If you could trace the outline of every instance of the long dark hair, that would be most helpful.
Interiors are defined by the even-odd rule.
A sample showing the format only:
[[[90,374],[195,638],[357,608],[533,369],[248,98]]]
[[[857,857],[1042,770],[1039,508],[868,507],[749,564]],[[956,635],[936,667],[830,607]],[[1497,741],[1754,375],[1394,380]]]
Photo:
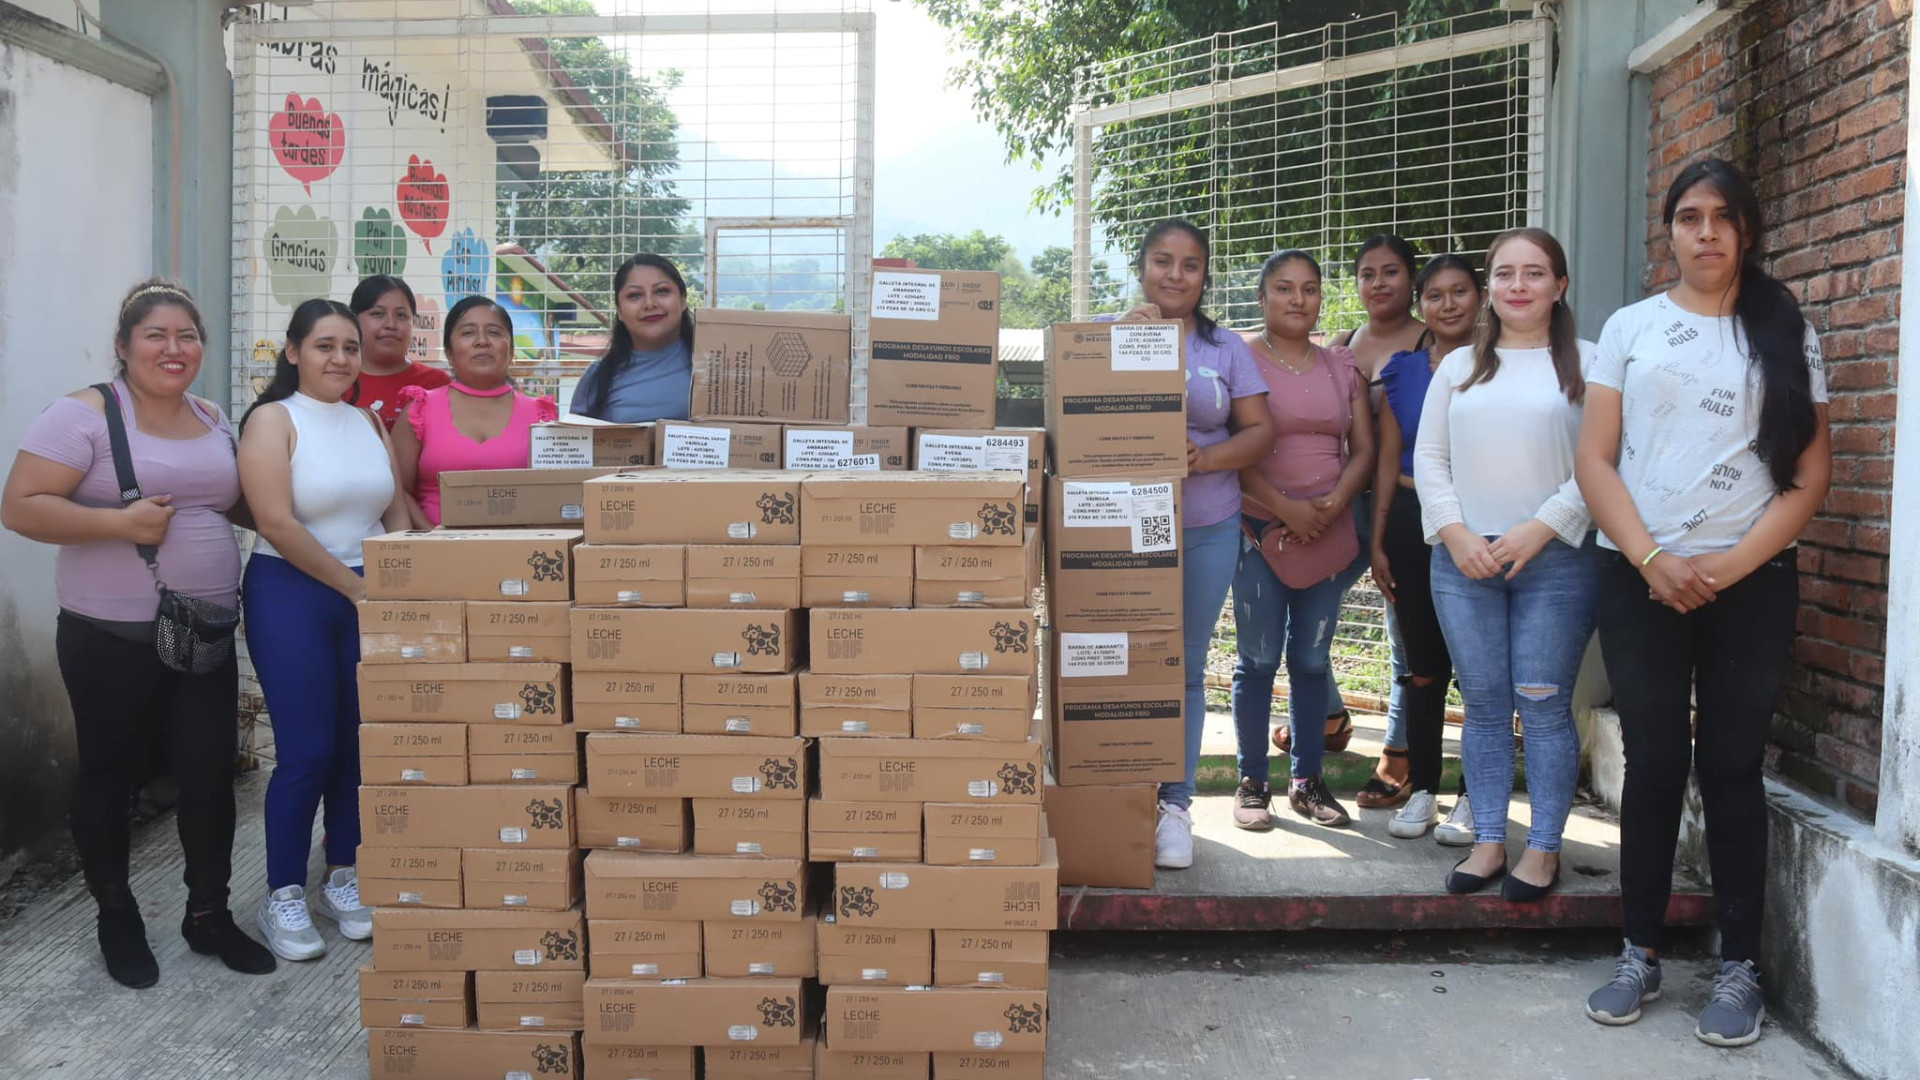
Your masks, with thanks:
[[[1571,404],[1582,404],[1585,390],[1574,313],[1562,297],[1553,303],[1549,327],[1549,348],[1560,387]],[[1493,378],[1501,365],[1495,348],[1503,328],[1493,303],[1482,305],[1478,335],[1474,347],[1474,367],[1460,387],[1462,391]],[[1511,240],[1524,240],[1534,244],[1547,254],[1556,281],[1569,279],[1567,259],[1562,245],[1546,230],[1534,227],[1524,227],[1507,231],[1495,238],[1488,250],[1486,264],[1490,271],[1499,248]]]
[[[286,331],[286,343],[277,354],[273,378],[241,418],[242,429],[254,413],[262,406],[291,397],[299,388],[299,370],[288,356],[288,348],[301,346],[312,333],[322,318],[339,315],[353,325],[355,334],[359,333],[356,315],[348,306],[328,298],[314,298],[301,303],[293,312]]]
[[[1750,361],[1761,370],[1763,392],[1755,451],[1766,464],[1777,493],[1794,490],[1798,458],[1813,439],[1817,419],[1811,391],[1810,367],[1805,352],[1806,320],[1793,293],[1762,267],[1765,226],[1760,203],[1748,177],[1736,166],[1720,158],[1707,158],[1689,165],[1673,180],[1664,202],[1663,223],[1670,231],[1679,203],[1688,191],[1704,183],[1716,191],[1734,213],[1738,235],[1743,245],[1733,315],[1746,340]]]
[[[1259,275],[1259,293],[1263,295],[1271,277],[1281,267],[1292,261],[1304,261],[1311,269],[1316,279],[1323,279],[1322,268],[1314,256],[1302,249],[1286,249],[1270,255],[1263,263]]]
[[[1196,304],[1193,314],[1198,335],[1209,344],[1219,344],[1217,322],[1203,310],[1204,293],[1211,285],[1210,262],[1210,243],[1206,234],[1199,226],[1184,218],[1171,218],[1160,221],[1146,231],[1134,261],[1135,274],[1143,279],[1147,254],[1154,243],[1173,232],[1183,232],[1192,237],[1202,250],[1203,264],[1202,297]]]
[[[417,313],[418,307],[414,293],[406,282],[397,276],[381,274],[364,278],[355,286],[347,305],[355,317],[371,309],[390,292],[399,291],[404,295],[410,312]]]
[[[1417,256],[1411,245],[1403,238],[1395,234],[1375,234],[1363,242],[1356,251],[1353,260],[1353,270],[1356,278],[1365,256],[1377,249],[1385,247],[1403,263],[1410,279],[1416,275]]]
[[[1421,295],[1439,274],[1448,270],[1457,270],[1466,274],[1476,290],[1484,295],[1485,288],[1478,271],[1466,257],[1451,252],[1433,257],[1419,271],[1413,280],[1413,290],[1414,302],[1417,307]]]
[[[685,306],[688,290],[683,274],[668,258],[652,253],[638,253],[625,260],[615,270],[612,283],[615,315],[608,347],[595,369],[593,381],[588,393],[588,401],[595,414],[604,412],[614,379],[631,362],[633,343],[631,332],[618,317],[618,297],[628,278],[638,267],[650,267],[659,271],[678,289],[684,305],[679,334],[681,342],[691,351],[694,339],[695,325],[691,308]]]
[[[114,339],[116,346],[116,373],[123,378],[127,373],[126,362],[119,352],[130,346],[133,331],[154,309],[164,306],[178,307],[187,313],[204,343],[206,335],[203,319],[196,303],[187,289],[170,279],[151,277],[133,286],[123,298],[119,311]]]
[[[451,365],[452,347],[455,330],[469,312],[479,308],[490,308],[495,316],[506,326],[510,340],[513,333],[513,323],[510,315],[496,300],[483,295],[473,294],[464,297],[453,305],[445,318],[443,326],[443,350]]]

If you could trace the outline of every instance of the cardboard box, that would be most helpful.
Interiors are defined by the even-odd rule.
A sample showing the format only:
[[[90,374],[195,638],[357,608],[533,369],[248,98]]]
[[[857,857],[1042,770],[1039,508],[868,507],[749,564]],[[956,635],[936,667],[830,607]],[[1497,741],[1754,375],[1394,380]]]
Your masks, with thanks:
[[[391,724],[363,723],[359,728],[360,759],[362,783],[376,785],[416,784],[442,786],[458,786],[468,783],[467,760],[467,727],[455,724]]]
[[[991,272],[874,269],[869,329],[868,421],[875,424],[942,425],[958,428],[992,428],[996,414],[1001,288],[1000,274]]]
[[[909,428],[902,426],[808,426],[789,423],[784,428],[783,462],[786,469],[801,471],[897,471],[909,468]]]
[[[600,731],[679,733],[682,728],[682,677],[678,674],[663,674],[608,671],[577,671],[572,678],[573,723],[581,732]]]
[[[367,595],[369,600],[488,600],[559,601],[571,600],[571,549],[583,539],[581,531],[561,529],[471,530],[397,531],[363,541]]]
[[[468,775],[472,784],[578,784],[582,775],[582,747],[573,725],[532,727],[512,724],[477,724],[467,727]]]
[[[804,860],[807,856],[806,803],[797,801],[718,799],[692,799],[694,826],[694,850],[696,854],[778,858]]]
[[[1049,637],[1052,646],[1051,667],[1060,686],[1085,687],[1153,687],[1185,682],[1183,634],[1180,630],[1076,632],[1056,629]]]
[[[790,737],[798,733],[798,711],[796,703],[796,676],[792,674],[762,675],[739,674],[721,675],[689,675],[683,677],[683,728],[687,734],[726,734],[784,736]]]
[[[1019,546],[1024,539],[1023,516],[1024,480],[1011,474],[990,472],[950,472],[840,473],[810,473],[802,483],[801,530],[806,545],[910,545]]]
[[[1054,476],[1073,477],[1186,474],[1186,395],[1184,341],[1177,321],[1056,323],[1047,336],[1047,428]]]
[[[576,468],[542,468],[445,472],[439,475],[442,526],[495,528],[528,526],[579,528],[585,517],[583,482],[595,476],[608,475],[629,463],[609,461],[608,466]],[[537,445],[539,428],[534,428]]]
[[[697,1049],[689,1046],[676,1047],[605,1045],[586,1041],[581,1050],[584,1067],[582,1080],[696,1080]]]
[[[369,1080],[473,1080],[477,1077],[539,1076],[540,1080],[580,1080],[579,1036],[571,1032],[494,1032],[399,1028],[382,1028],[368,1030]]]
[[[368,601],[357,604],[360,632],[361,664],[432,663],[459,663],[468,660],[464,604],[457,601]]]
[[[599,850],[586,856],[587,910],[595,918],[696,920],[706,922],[800,922],[807,907],[806,864],[796,859],[729,858],[680,855],[656,855]]]
[[[804,993],[800,979],[701,979],[687,980],[590,980],[585,984],[586,1037],[597,1045],[729,1045],[744,1044],[798,1046],[803,1034]]]
[[[634,545],[585,543],[579,546],[575,554],[575,602],[584,606],[684,607],[687,599],[685,545]]]
[[[809,914],[799,923],[771,923],[707,922],[703,927],[705,948],[704,967],[708,977],[782,977],[813,978],[817,974],[815,945],[817,917]]]
[[[1047,988],[1050,953],[1049,933],[1042,931],[1014,931],[938,930],[933,932],[934,952],[934,984],[940,986],[967,986],[1043,990]]]
[[[817,948],[821,982],[828,985],[929,985],[932,981],[934,951],[933,931],[924,929],[845,926],[828,917],[818,923]]]
[[[372,846],[436,847],[441,848],[496,847],[564,849],[573,847],[571,787],[517,785],[462,787],[361,787],[360,814],[365,836]]]
[[[443,722],[466,723],[511,722],[526,725],[562,725],[568,720],[568,696],[563,665],[535,663],[471,663],[459,664],[360,665],[358,683],[362,722]]]
[[[1152,783],[1078,786],[1046,785],[1043,802],[1049,829],[1058,845],[1060,885],[1150,889],[1154,884],[1154,851],[1159,784]]]
[[[532,1030],[577,1032],[584,1026],[583,989],[586,978],[586,971],[479,971],[474,974],[474,996],[476,1008],[476,1026],[482,1030]]]
[[[945,803],[928,803],[925,807],[925,862],[931,865],[960,866],[998,865],[1025,866],[1038,865],[1042,838],[1041,809],[1039,803],[985,806]]]
[[[804,620],[796,610],[609,609],[575,608],[572,617],[572,651],[574,668],[583,671],[656,670],[687,673],[726,671],[782,674],[797,667],[804,647],[797,643],[796,633],[804,633]]]
[[[618,424],[570,414],[558,420],[535,424],[531,427],[530,464],[533,470],[600,470],[650,466],[654,464],[652,423]]]
[[[1035,591],[1041,585],[1040,568],[1042,561],[1039,529],[1030,527],[1020,548],[986,547],[923,546],[916,548],[915,606],[925,608],[954,607],[1019,608],[1033,610]]]
[[[918,675],[913,678],[912,699],[913,737],[917,739],[970,739],[1012,742],[1024,741],[1028,737],[1035,708],[1035,676],[1024,675]]]
[[[843,313],[703,308],[695,321],[691,417],[697,419],[789,420],[833,424],[848,422],[852,343],[852,317]]]
[[[696,921],[597,919],[589,921],[589,971],[595,979],[656,978],[697,978],[703,976],[703,924]]]
[[[694,423],[662,421],[655,425],[655,459],[662,468],[673,470],[700,469],[775,470],[782,468],[781,445],[782,426],[776,423],[718,422]]]
[[[595,795],[583,788],[575,791],[576,825],[580,847],[667,853],[681,853],[690,847],[692,831],[688,800],[681,798],[644,799],[618,795]]]
[[[818,1046],[815,1061],[815,1080],[931,1080],[931,1053],[924,1052],[834,1051],[821,1042]]]
[[[373,963],[376,970],[411,971],[458,971],[527,969],[583,970],[585,961],[584,920],[580,911],[552,912],[525,910],[418,910],[378,908],[374,913]]]
[[[913,548],[894,545],[807,545],[802,546],[802,599],[804,607],[852,607],[903,608],[911,606],[914,565]]]
[[[1013,1053],[998,1051],[977,1050],[932,1053],[932,1080],[974,1080],[979,1077],[994,1080],[1046,1080],[1046,1055],[1042,1052]]]
[[[752,798],[782,800],[805,800],[809,789],[806,741],[798,738],[710,735],[626,735],[595,733],[587,736],[588,788],[596,794],[639,796],[649,798]]]
[[[702,608],[797,608],[801,606],[801,562],[799,546],[694,545],[687,548],[687,606]]]
[[[819,742],[820,795],[827,800],[889,802],[950,802],[977,805],[1000,803],[1039,803],[1043,749],[1037,739],[1018,743],[977,740],[924,740],[825,738]]]
[[[584,485],[588,508],[585,539],[596,544],[755,544],[790,545],[800,542],[800,476],[781,472],[717,469],[690,471],[671,470],[622,474],[591,480]]]
[[[471,1022],[473,1007],[472,984],[466,972],[380,972],[367,963],[359,969],[359,994],[361,1025],[368,1028],[389,1028],[412,1027],[463,1029]]]
[[[1070,631],[1180,630],[1182,626],[1183,576],[1178,541],[1181,511],[1179,479],[1062,480],[1056,477],[1050,483],[1047,559],[1049,573],[1048,602],[1055,627]]]
[[[917,862],[921,857],[921,811],[913,803],[828,800],[815,798],[808,803],[809,858],[816,862],[860,861]]]
[[[1041,864],[1034,867],[982,866],[949,867],[908,864],[837,863],[832,912],[840,925],[938,929],[1055,930],[1058,917],[1058,862],[1055,841],[1043,840]]]
[[[1038,428],[999,428],[989,431],[920,428],[915,431],[913,469],[925,471],[974,471],[981,470],[1021,472],[1026,482],[1025,521],[1030,526],[1041,525],[1046,461],[1046,431]]]
[[[705,1080],[815,1080],[815,1064],[819,1043],[810,1019],[809,1030],[797,1046],[708,1046],[701,1049]]]
[[[1145,686],[1080,685],[1074,680],[1057,680],[1050,701],[1053,767],[1059,782],[1066,785],[1127,783],[1150,780],[1177,781],[1185,777],[1184,683],[1171,682]]]
[[[1031,674],[1036,670],[1036,619],[1025,611],[950,609],[848,609],[823,609],[810,614],[811,670],[828,674]]]
[[[554,601],[529,603],[475,602],[466,605],[468,659],[474,662],[512,662],[571,663],[570,620],[571,603]]]
[[[568,911],[581,899],[581,851],[467,848],[462,853],[463,906],[469,909],[519,909],[549,911]]]
[[[361,901],[368,907],[409,907],[455,909],[463,906],[461,851],[455,848],[374,847],[362,845],[355,852]]]
[[[830,675],[807,671],[799,674],[800,734],[807,737],[832,736],[867,736],[906,737],[912,735],[912,675]]]
[[[960,1051],[986,1049],[1045,1053],[1048,999],[1045,991],[1010,989],[905,988],[833,986],[828,991],[824,1026],[829,1043],[841,1051],[857,1049]]]

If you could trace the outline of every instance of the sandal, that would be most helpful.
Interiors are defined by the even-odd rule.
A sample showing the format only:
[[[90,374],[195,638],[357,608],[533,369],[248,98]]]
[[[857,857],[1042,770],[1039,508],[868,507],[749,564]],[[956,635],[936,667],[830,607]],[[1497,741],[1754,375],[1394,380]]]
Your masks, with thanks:
[[[1413,794],[1410,782],[1395,782],[1376,774],[1356,794],[1356,805],[1364,809],[1391,809],[1405,804]],[[1383,747],[1383,755],[1402,760],[1407,757],[1407,751]]]
[[[1354,726],[1349,712],[1344,707],[1340,712],[1328,717],[1329,721],[1338,717],[1341,726],[1327,733],[1324,749],[1325,753],[1340,753],[1347,749],[1354,733]],[[1273,731],[1272,738],[1273,744],[1278,751],[1290,756],[1292,739],[1290,725],[1281,725]]]

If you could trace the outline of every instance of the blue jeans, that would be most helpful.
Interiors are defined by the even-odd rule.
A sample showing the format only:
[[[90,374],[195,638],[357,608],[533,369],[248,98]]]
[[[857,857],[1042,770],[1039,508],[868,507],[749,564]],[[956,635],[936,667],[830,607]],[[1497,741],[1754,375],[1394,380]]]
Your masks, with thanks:
[[[1182,528],[1183,616],[1185,679],[1184,724],[1186,765],[1184,781],[1161,784],[1160,801],[1183,808],[1190,806],[1195,793],[1195,779],[1206,715],[1205,680],[1210,644],[1234,574],[1234,562],[1238,547],[1238,517],[1214,525]]]
[[[1504,843],[1515,762],[1512,717],[1519,712],[1527,748],[1527,773],[1532,812],[1528,848],[1557,854],[1577,783],[1580,749],[1571,709],[1574,682],[1594,627],[1601,565],[1592,536],[1578,550],[1555,538],[1514,578],[1467,579],[1457,568],[1443,543],[1432,551],[1432,594],[1465,708],[1461,757],[1479,843]]]
[[[360,717],[355,669],[359,659],[358,616],[352,601],[278,557],[258,553],[249,559],[242,584],[247,644],[271,718],[277,757],[263,804],[269,889],[306,884],[314,816],[324,803],[325,858],[330,866],[354,866],[361,833],[358,811]]]
[[[1391,675],[1388,690],[1387,723],[1384,746],[1401,751],[1408,746],[1404,688],[1411,676],[1395,606],[1383,598]],[[1371,566],[1370,548],[1374,510],[1374,493],[1362,492],[1354,501],[1353,508],[1360,549],[1356,559],[1339,576],[1343,601],[1346,593]],[[1329,702],[1329,714],[1337,713],[1344,705],[1337,692]]]
[[[1287,668],[1292,746],[1291,775],[1297,780],[1319,775],[1325,746],[1325,719],[1335,689],[1330,669],[1330,654],[1347,582],[1344,572],[1308,588],[1294,589],[1281,583],[1252,541],[1242,536],[1234,581],[1238,657],[1232,683],[1232,705],[1235,718],[1240,775],[1265,784],[1269,778],[1269,743],[1273,687],[1283,654]]]

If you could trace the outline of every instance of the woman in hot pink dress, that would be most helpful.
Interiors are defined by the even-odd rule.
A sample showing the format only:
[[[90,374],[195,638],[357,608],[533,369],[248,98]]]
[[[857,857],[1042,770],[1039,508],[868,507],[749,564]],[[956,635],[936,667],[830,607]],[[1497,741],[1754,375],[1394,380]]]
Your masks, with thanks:
[[[488,297],[469,296],[456,303],[447,316],[442,340],[454,377],[450,385],[432,389],[405,387],[400,394],[407,423],[394,425],[393,439],[403,484],[413,500],[414,524],[421,529],[439,525],[441,518],[439,476],[443,472],[527,468],[530,461],[530,429],[533,424],[556,419],[559,411],[553,399],[520,394],[507,379],[513,352],[512,328],[507,312]]]

